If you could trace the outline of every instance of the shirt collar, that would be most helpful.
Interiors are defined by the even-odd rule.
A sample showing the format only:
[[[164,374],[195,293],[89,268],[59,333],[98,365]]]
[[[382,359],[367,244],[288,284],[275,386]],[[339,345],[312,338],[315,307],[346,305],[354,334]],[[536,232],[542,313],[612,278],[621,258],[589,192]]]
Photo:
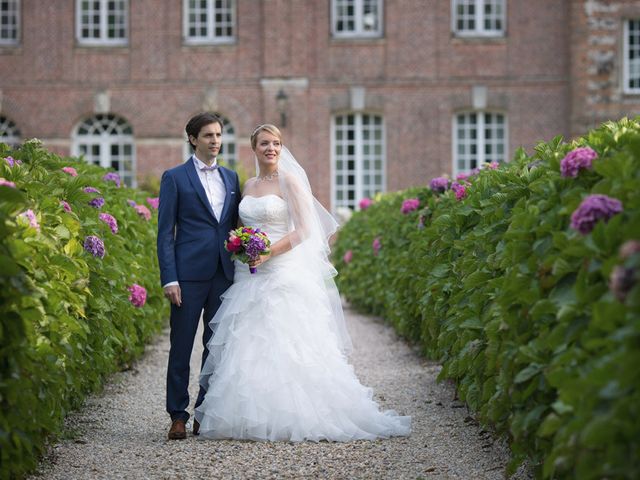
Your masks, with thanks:
[[[195,152],[192,156],[197,169],[199,170],[203,168],[204,167],[208,167],[208,165],[196,157]],[[214,161],[211,166],[213,167],[217,167],[217,159],[214,159]]]

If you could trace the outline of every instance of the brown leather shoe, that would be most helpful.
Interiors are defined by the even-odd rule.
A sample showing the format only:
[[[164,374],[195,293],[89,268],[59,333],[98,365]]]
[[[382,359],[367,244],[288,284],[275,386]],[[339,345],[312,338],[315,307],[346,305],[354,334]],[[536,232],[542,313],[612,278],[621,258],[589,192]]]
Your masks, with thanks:
[[[168,434],[168,439],[172,440],[181,439],[186,439],[186,434],[185,421],[181,419],[177,419],[172,422],[172,424]]]
[[[194,436],[198,436],[199,434],[199,430],[200,426],[199,422],[195,419],[194,418],[192,432]]]

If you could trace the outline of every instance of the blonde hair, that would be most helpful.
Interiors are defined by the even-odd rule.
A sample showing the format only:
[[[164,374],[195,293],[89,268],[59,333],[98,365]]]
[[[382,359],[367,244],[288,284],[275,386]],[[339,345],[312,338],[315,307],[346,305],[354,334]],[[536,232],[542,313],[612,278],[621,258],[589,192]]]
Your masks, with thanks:
[[[279,129],[275,125],[269,124],[262,124],[257,127],[253,132],[250,137],[252,149],[255,151],[257,143],[257,138],[260,132],[265,131],[277,137],[282,143],[282,135]]]

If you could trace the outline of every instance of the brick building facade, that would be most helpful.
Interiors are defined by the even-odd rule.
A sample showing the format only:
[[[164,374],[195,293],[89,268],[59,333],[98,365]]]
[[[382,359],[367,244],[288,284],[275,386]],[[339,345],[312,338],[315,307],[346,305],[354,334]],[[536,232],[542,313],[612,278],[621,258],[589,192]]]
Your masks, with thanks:
[[[258,124],[267,122],[282,126],[285,142],[307,170],[317,196],[330,208],[357,205],[357,200],[381,190],[393,190],[427,183],[432,176],[468,170],[485,161],[507,160],[519,145],[529,149],[539,140],[577,135],[605,120],[640,113],[640,1],[631,0],[96,0],[10,0],[1,2],[0,55],[0,132],[8,142],[37,136],[49,148],[61,154],[85,154],[87,160],[118,168],[126,178],[156,175],[185,159],[184,125],[190,116],[202,110],[219,112],[229,123],[226,138],[228,159],[252,168],[253,160],[248,137]]]

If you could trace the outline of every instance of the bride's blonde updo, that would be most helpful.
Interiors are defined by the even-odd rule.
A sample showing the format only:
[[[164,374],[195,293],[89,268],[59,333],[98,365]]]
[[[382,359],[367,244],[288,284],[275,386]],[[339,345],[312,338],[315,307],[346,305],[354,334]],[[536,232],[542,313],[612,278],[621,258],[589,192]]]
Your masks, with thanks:
[[[275,125],[269,124],[261,124],[254,130],[250,137],[252,149],[255,151],[257,143],[257,137],[260,132],[265,131],[277,137],[282,144],[282,135],[279,129]]]

